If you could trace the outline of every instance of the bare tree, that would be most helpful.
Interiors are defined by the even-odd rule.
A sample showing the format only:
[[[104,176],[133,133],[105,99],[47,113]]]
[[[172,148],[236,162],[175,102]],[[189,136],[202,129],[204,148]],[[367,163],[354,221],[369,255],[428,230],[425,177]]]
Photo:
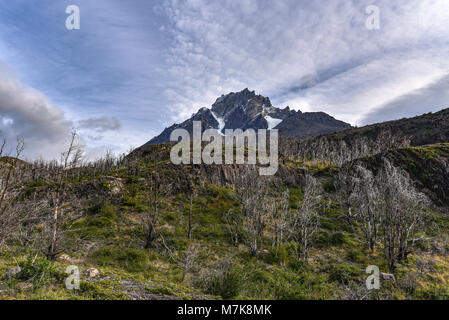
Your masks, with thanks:
[[[197,196],[202,184],[201,185],[201,181],[197,184],[195,181],[194,177],[190,175],[188,179],[189,183],[188,195],[190,203],[186,228],[186,235],[189,240],[190,238],[191,240],[193,231],[196,226],[196,225],[193,224],[193,201]]]
[[[159,229],[160,217],[160,212],[161,204],[163,197],[169,193],[170,189],[170,185],[164,184],[159,176],[156,171],[152,171],[148,176],[146,180],[147,196],[147,207],[145,211],[141,217],[141,224],[143,229],[144,239],[144,248],[148,249],[154,246],[154,241],[160,237]]]
[[[235,210],[230,209],[224,213],[224,219],[226,223],[226,226],[231,237],[231,240],[234,246],[238,246],[238,245],[241,240],[242,228],[243,216],[237,212],[233,211]]]
[[[188,219],[188,223],[186,233],[188,239],[191,239],[192,235],[193,228],[192,224],[193,214],[193,202],[194,194],[193,190],[191,190],[190,195],[190,203]]]
[[[289,189],[279,194],[278,193],[274,194],[275,200],[265,202],[266,208],[266,212],[268,213],[270,225],[272,226],[273,232],[272,247],[278,247],[283,244],[288,238],[288,229],[290,222],[291,217],[290,214],[290,196]]]
[[[18,225],[20,219],[19,212],[16,207],[16,201],[20,194],[20,190],[18,190],[16,185],[17,181],[16,177],[20,159],[19,159],[24,149],[24,142],[22,138],[18,138],[15,150],[15,152],[12,157],[8,157],[5,153],[6,144],[6,140],[3,140],[0,147],[0,220],[0,249],[1,249],[6,240],[7,236],[11,234],[15,226]]]
[[[383,167],[376,178],[376,181],[379,187],[379,193],[381,197],[382,223],[382,228],[384,247],[386,258],[391,272],[394,272],[397,263],[405,259],[411,252],[411,248],[414,244],[410,237],[423,225],[425,214],[425,208],[428,202],[426,196],[415,189],[407,173],[391,164],[388,160],[384,159]]]
[[[409,146],[411,141],[411,137],[397,132],[392,132],[391,128],[383,128],[375,133],[375,137],[368,137],[362,130],[361,134],[347,139],[338,135],[327,135],[311,138],[298,140],[290,139],[282,140],[280,147],[282,159],[291,155],[298,156],[303,160],[308,159],[315,159],[326,160],[336,165],[340,166],[347,162],[360,158],[369,154],[376,154],[386,150]]]
[[[195,269],[199,250],[198,246],[189,241],[187,249],[182,253],[177,253],[172,250],[167,244],[163,236],[161,236],[162,242],[170,257],[179,267],[182,271],[181,282],[184,282],[187,274],[191,272]]]
[[[190,243],[187,249],[182,256],[178,263],[182,269],[183,271],[182,275],[181,282],[184,282],[186,275],[194,269],[196,265],[198,253],[198,247],[195,245]]]
[[[83,151],[81,147],[76,144],[77,133],[73,130],[68,149],[61,154],[61,162],[59,166],[55,168],[55,188],[50,192],[51,206],[53,213],[53,217],[51,223],[51,229],[50,244],[46,253],[47,257],[53,261],[60,252],[61,252],[58,246],[60,240],[63,234],[62,228],[68,217],[64,211],[68,209],[68,206],[66,206],[68,193],[66,179],[68,174],[68,170],[75,168],[80,164]]]
[[[320,208],[321,200],[321,187],[318,181],[310,175],[306,175],[303,191],[303,200],[300,202],[299,207],[293,214],[292,219],[291,231],[293,240],[296,242],[298,250],[298,258],[307,259],[312,240],[314,235],[318,229],[320,223],[319,220],[318,209]]]
[[[370,250],[374,249],[378,239],[382,218],[380,207],[380,196],[379,189],[376,183],[375,178],[372,172],[360,165],[356,165],[353,169],[352,175],[346,177],[346,179],[351,180],[353,189],[348,200],[350,206],[354,211],[354,216],[361,224],[365,237],[367,245]]]
[[[242,230],[244,237],[243,241],[248,245],[251,255],[256,255],[258,251],[259,247],[258,243],[266,224],[265,200],[266,202],[267,186],[264,177],[259,176],[256,168],[249,167],[248,170],[239,177],[236,182],[236,188],[240,203],[243,216],[242,223]]]
[[[335,180],[335,187],[338,200],[341,206],[347,210],[346,214],[345,214],[338,218],[344,219],[348,224],[352,225],[355,219],[355,214],[352,206],[351,197],[354,191],[357,180],[353,176],[353,169],[351,165],[344,165],[339,169],[338,174]]]

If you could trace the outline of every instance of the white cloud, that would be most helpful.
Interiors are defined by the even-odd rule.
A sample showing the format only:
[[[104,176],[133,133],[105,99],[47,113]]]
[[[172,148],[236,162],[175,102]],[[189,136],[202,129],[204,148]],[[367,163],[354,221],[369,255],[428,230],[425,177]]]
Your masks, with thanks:
[[[398,0],[394,2],[383,0],[374,2],[380,9],[381,29],[377,31],[367,30],[365,26],[365,7],[374,3],[370,0],[354,1],[340,0],[316,1],[281,0],[277,1],[251,0],[243,1],[167,0],[165,7],[171,22],[168,27],[175,41],[167,54],[167,62],[171,66],[168,72],[172,80],[166,91],[167,97],[172,103],[175,121],[187,117],[201,106],[207,106],[222,94],[248,87],[272,98],[273,102],[281,106],[289,104],[293,107],[309,110],[323,110],[351,123],[359,123],[371,112],[402,96],[425,87],[449,72],[447,47],[449,23],[449,2],[445,0]]]
[[[89,129],[97,132],[114,131],[118,130],[121,128],[121,124],[119,120],[117,118],[109,116],[104,116],[102,117],[101,117],[85,119],[78,121],[78,128],[85,129]]]
[[[42,157],[47,158],[53,158],[62,151],[67,140],[71,127],[71,123],[65,120],[62,111],[48,101],[46,97],[37,91],[24,86],[16,79],[10,76],[0,72],[0,116],[2,120],[0,123],[0,134],[1,138],[6,138],[11,150],[17,137],[23,137],[25,141],[25,156],[28,158]]]
[[[72,128],[77,130],[78,136],[77,144],[83,146],[85,151],[84,160],[94,160],[109,151],[120,153],[126,151],[139,135],[138,129],[122,133],[120,120],[113,117],[95,117],[77,121],[68,121],[61,109],[54,105],[41,93],[31,88],[25,86],[18,80],[10,75],[0,72],[0,139],[6,138],[8,143],[8,150],[13,151],[18,137],[23,137],[25,142],[25,150],[23,156],[27,159],[31,160],[41,157],[48,160],[59,159],[59,155],[67,148]]]
[[[425,113],[438,111],[449,106],[449,75],[445,75],[427,86],[413,91],[394,100],[389,102],[382,106],[370,112],[361,120],[361,124],[366,124],[398,119],[405,117],[416,116]]]
[[[302,97],[298,100],[294,93],[286,103],[292,105],[301,105],[301,99],[305,100],[311,106],[307,109],[320,108],[338,117],[354,124],[363,124],[367,115],[379,109],[383,109],[384,114],[388,118],[388,110],[384,110],[385,105],[403,96],[426,87],[433,83],[449,72],[448,50],[431,50],[427,52],[420,52],[386,56],[349,70],[311,88],[301,91]],[[424,102],[421,106],[423,113],[428,109],[434,107],[429,99],[428,105]],[[447,107],[449,107],[449,101],[446,101]]]

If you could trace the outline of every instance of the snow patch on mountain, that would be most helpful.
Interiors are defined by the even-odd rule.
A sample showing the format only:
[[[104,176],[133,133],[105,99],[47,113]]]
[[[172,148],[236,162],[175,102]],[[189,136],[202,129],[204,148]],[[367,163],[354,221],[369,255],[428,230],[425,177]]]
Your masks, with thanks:
[[[215,113],[211,111],[211,113],[217,122],[218,122],[219,126],[217,130],[218,130],[220,134],[224,134],[222,132],[225,127],[225,122],[223,118],[218,117]]]
[[[273,129],[280,124],[283,120],[281,119],[274,118],[270,116],[266,115],[265,118],[268,124],[268,130],[272,130]]]

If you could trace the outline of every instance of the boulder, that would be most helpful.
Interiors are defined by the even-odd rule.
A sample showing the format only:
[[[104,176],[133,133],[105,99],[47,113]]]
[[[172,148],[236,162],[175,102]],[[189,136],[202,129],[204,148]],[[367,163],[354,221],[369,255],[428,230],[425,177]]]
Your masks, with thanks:
[[[98,269],[94,268],[90,268],[85,271],[85,272],[90,279],[97,277],[100,273]]]
[[[122,180],[122,179],[114,177],[108,176],[104,177],[102,177],[101,180],[104,183],[109,186],[110,190],[110,193],[115,196],[121,194],[122,191],[124,186]]]
[[[381,280],[386,281],[392,282],[396,282],[395,276],[392,274],[384,273],[380,273]]]
[[[59,256],[59,260],[64,261],[66,261],[70,263],[72,262],[72,259],[66,254],[61,254],[63,255]]]
[[[33,290],[34,287],[32,283],[24,282],[20,282],[17,284],[17,288],[23,291],[28,290]]]
[[[6,270],[5,272],[4,279],[8,281],[12,279],[15,275],[21,272],[21,268],[18,266],[11,268]]]

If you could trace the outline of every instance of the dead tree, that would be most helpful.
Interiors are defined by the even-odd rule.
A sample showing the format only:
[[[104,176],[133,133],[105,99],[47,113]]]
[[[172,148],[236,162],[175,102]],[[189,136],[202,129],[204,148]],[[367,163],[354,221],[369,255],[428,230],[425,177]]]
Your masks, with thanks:
[[[181,282],[184,282],[186,275],[194,270],[196,266],[199,249],[198,246],[189,241],[188,247],[182,254],[174,252],[167,244],[163,236],[161,236],[162,242],[169,255],[170,259],[175,262],[182,271]]]
[[[6,143],[6,139],[1,143],[0,150],[0,250],[2,247],[6,240],[7,236],[11,234],[14,228],[18,223],[20,218],[17,210],[15,210],[16,201],[20,194],[15,185],[17,181],[16,180],[17,171],[19,166],[20,157],[24,149],[24,142],[22,138],[18,138],[14,154],[11,158],[5,154]]]
[[[239,246],[238,245],[241,240],[242,228],[243,220],[243,216],[237,212],[231,209],[224,213],[224,219],[226,223],[226,226],[231,237],[232,244],[235,246]]]
[[[259,176],[256,168],[249,167],[248,170],[239,177],[236,182],[236,190],[240,203],[243,217],[242,222],[242,231],[244,235],[243,241],[248,245],[251,255],[256,255],[259,248],[259,238],[262,236],[266,223],[265,201],[267,201],[267,184],[264,177]]]
[[[314,235],[317,231],[320,223],[319,218],[318,210],[321,204],[321,187],[318,181],[311,176],[307,175],[305,179],[303,190],[303,200],[300,202],[297,210],[293,212],[291,228],[292,238],[295,242],[297,246],[298,251],[297,255],[299,259],[307,260],[312,240]]]
[[[425,209],[428,204],[426,196],[416,190],[406,172],[392,165],[388,160],[384,159],[383,166],[376,179],[381,197],[382,223],[382,233],[384,245],[385,255],[391,272],[395,272],[396,264],[406,259],[411,252],[411,248],[413,245],[411,238],[416,231],[423,226],[426,214]]]
[[[354,191],[357,180],[353,176],[353,170],[352,166],[348,165],[344,165],[339,171],[336,179],[334,184],[337,192],[337,198],[341,206],[347,210],[345,214],[338,218],[344,219],[349,225],[352,225],[355,219],[355,214],[353,210],[353,204],[351,201],[351,197]]]
[[[193,210],[193,203],[194,193],[192,190],[190,193],[190,203],[188,219],[188,223],[186,233],[188,239],[191,239],[192,235],[192,228]]]
[[[199,191],[198,189],[200,189],[202,184],[201,181],[197,184],[195,181],[193,176],[189,176],[189,186],[188,195],[190,203],[189,208],[187,223],[186,230],[186,235],[188,239],[192,239],[192,234],[195,227],[193,223],[193,200],[196,198]]]
[[[382,218],[380,207],[380,195],[378,186],[375,182],[375,178],[372,172],[360,165],[353,168],[352,174],[345,178],[352,181],[352,192],[349,197],[348,200],[350,207],[353,208],[355,219],[360,222],[362,229],[364,233],[367,245],[370,250],[374,250],[376,244],[378,239]]]
[[[283,244],[288,238],[288,229],[290,222],[290,200],[289,189],[279,194],[277,193],[273,195],[274,199],[271,201],[265,201],[266,211],[268,214],[270,222],[273,232],[272,247],[278,247]]]
[[[65,181],[68,175],[68,170],[75,168],[79,165],[83,152],[80,146],[75,144],[77,136],[77,132],[73,131],[71,137],[68,149],[61,154],[61,160],[60,165],[56,168],[55,185],[54,189],[50,192],[51,206],[53,214],[51,226],[50,244],[46,253],[45,254],[50,260],[54,260],[61,251],[58,245],[61,239],[63,231],[62,229],[63,225],[67,218],[64,205],[66,204],[68,192],[67,187],[67,181]]]
[[[144,237],[144,248],[147,249],[152,248],[156,239],[160,237],[159,228],[160,212],[161,202],[164,196],[167,195],[170,189],[170,185],[163,184],[159,176],[156,172],[151,172],[148,176],[146,180],[147,196],[147,207],[145,211],[141,217],[141,223],[143,231]]]

